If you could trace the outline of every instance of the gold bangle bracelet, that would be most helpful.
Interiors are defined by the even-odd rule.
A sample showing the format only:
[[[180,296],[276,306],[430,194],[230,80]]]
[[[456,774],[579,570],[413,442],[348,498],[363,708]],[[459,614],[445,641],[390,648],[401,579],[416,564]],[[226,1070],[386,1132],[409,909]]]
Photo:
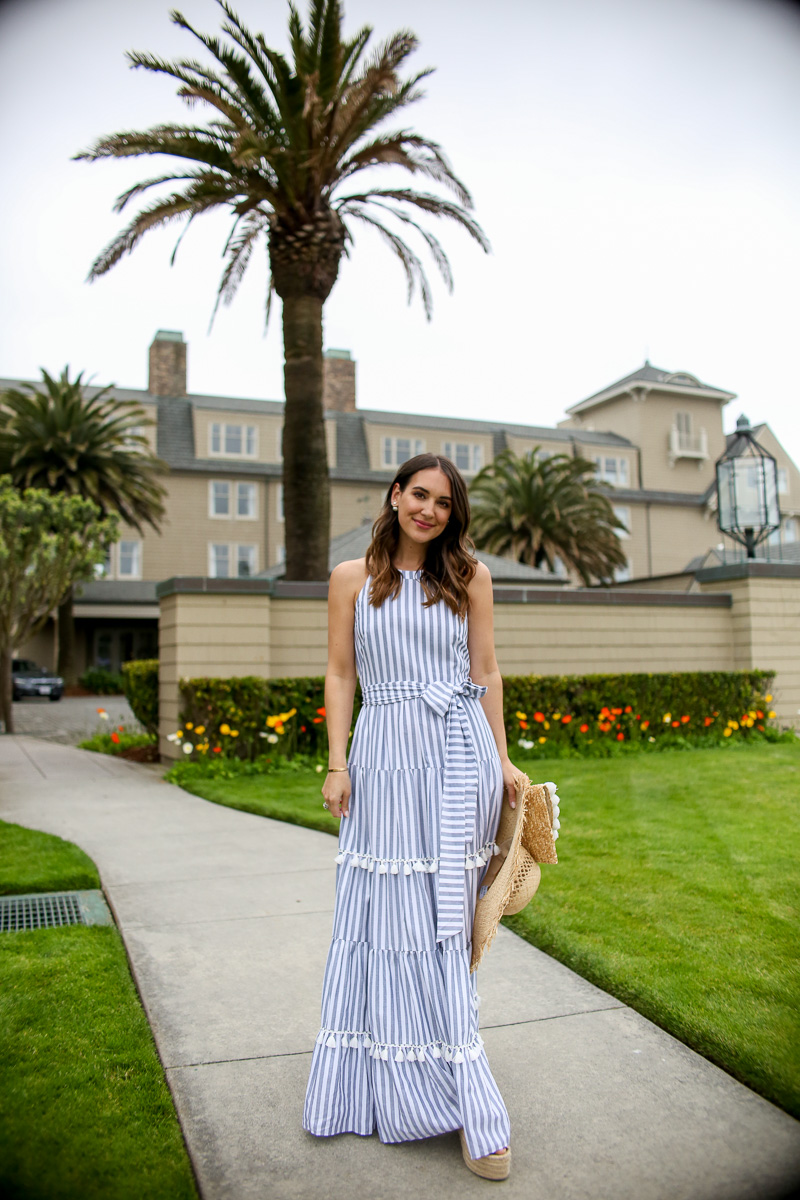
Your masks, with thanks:
[[[329,773],[334,772],[349,771],[348,765],[343,767],[332,767],[334,768],[329,767],[328,770]]]

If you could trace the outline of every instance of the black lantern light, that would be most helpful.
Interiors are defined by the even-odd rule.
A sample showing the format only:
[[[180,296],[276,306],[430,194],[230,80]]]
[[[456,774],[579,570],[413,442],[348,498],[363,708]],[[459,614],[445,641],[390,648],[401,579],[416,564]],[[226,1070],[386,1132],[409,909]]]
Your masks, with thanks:
[[[746,417],[742,414],[737,422],[735,439],[716,463],[716,477],[718,504],[717,520],[720,530],[746,547],[748,558],[755,558],[755,547],[780,526],[781,517],[778,501],[777,466],[775,458],[758,443]]]

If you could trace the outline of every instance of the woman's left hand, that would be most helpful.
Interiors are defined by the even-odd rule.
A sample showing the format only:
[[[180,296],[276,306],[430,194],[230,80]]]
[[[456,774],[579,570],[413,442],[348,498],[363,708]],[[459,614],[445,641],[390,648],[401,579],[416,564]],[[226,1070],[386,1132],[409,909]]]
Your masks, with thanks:
[[[524,773],[521,770],[515,767],[508,757],[501,759],[504,785],[504,797],[508,802],[512,809],[516,807],[517,778]]]

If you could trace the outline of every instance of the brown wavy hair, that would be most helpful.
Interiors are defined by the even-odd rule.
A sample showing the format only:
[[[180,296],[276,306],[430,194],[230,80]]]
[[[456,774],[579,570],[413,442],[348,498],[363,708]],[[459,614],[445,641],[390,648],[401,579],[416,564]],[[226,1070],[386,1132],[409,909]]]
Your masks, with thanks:
[[[448,476],[451,486],[451,511],[449,521],[441,533],[429,543],[421,577],[426,607],[443,600],[462,620],[466,617],[469,605],[468,586],[476,571],[474,544],[468,533],[470,513],[467,485],[459,470],[449,458],[431,453],[423,453],[410,458],[399,467],[387,491],[382,508],[372,527],[372,539],[366,553],[366,568],[372,579],[369,598],[374,607],[380,607],[387,597],[395,598],[399,595],[402,577],[392,561],[399,542],[398,514],[391,507],[391,495],[396,482],[403,493],[416,472],[437,467]]]

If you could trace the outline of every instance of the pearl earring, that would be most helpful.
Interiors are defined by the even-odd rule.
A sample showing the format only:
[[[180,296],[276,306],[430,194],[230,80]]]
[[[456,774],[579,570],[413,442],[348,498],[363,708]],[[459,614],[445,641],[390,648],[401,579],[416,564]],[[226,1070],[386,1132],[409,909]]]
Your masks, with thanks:
[[[398,506],[396,504],[392,504],[392,507],[395,512],[399,511],[398,510]]]

